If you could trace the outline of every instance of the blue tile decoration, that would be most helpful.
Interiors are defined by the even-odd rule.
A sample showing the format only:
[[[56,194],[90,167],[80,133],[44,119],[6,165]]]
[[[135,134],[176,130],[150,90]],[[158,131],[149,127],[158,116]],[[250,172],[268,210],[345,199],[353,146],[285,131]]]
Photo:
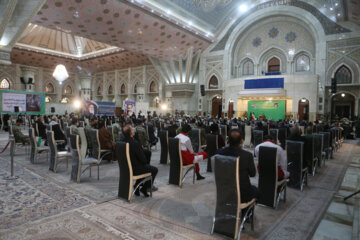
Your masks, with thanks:
[[[296,36],[297,38],[296,33],[292,32],[288,32],[290,33],[287,33],[285,38],[287,42],[292,43],[294,40],[295,42]]]
[[[261,45],[262,41],[260,37],[255,37],[257,38],[253,39],[252,44],[254,47],[259,47]]]
[[[275,27],[273,27],[273,28],[269,30],[268,34],[270,38],[276,38],[278,36],[279,32],[279,30]]]
[[[245,80],[245,84],[244,89],[253,89],[272,88],[284,88],[284,78],[264,78],[262,79],[249,79]]]

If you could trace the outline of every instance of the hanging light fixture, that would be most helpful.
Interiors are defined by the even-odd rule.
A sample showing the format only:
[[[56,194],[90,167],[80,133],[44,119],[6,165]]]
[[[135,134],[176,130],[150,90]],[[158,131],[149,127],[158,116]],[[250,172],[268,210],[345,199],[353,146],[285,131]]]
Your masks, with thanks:
[[[58,82],[59,80],[59,84],[63,84],[61,83],[69,77],[69,76],[65,66],[61,64],[60,64],[58,65],[57,65],[54,71],[53,76]]]

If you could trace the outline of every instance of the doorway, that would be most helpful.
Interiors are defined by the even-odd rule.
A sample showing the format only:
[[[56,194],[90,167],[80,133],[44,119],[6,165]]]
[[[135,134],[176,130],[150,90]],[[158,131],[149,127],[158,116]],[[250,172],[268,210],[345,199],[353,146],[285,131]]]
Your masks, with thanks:
[[[308,121],[309,119],[309,102],[306,98],[302,98],[301,100],[300,98],[298,105],[298,109],[299,121]]]
[[[219,117],[220,119],[222,112],[222,98],[219,96],[217,96],[212,99],[212,117]]]
[[[331,118],[334,119],[339,119],[346,118],[351,119],[354,117],[355,103],[355,98],[351,94],[345,93],[338,93],[332,97],[331,106]]]

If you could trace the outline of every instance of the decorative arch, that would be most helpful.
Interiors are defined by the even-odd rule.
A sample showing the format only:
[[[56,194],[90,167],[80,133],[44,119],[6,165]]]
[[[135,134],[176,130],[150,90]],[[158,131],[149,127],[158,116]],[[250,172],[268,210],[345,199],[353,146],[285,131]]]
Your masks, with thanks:
[[[108,95],[113,95],[114,93],[112,85],[109,85],[108,90]]]
[[[350,84],[356,84],[360,83],[360,73],[359,71],[360,67],[357,63],[352,60],[348,58],[341,58],[330,66],[328,69],[326,80],[326,84],[329,85],[331,85],[331,78],[334,78],[337,71],[341,66],[345,66],[350,70],[352,77],[352,83]]]
[[[271,59],[277,58],[279,61],[280,67],[279,65],[279,70],[281,73],[285,73],[287,72],[287,68],[286,64],[287,60],[286,53],[281,49],[277,47],[272,46],[260,54],[260,59],[259,63],[260,63],[261,72],[264,73],[268,72],[268,64]]]
[[[138,83],[135,83],[133,86],[133,93],[136,94],[138,93]]]
[[[120,94],[126,94],[127,93],[126,90],[126,84],[124,83],[122,83],[120,87]]]
[[[155,80],[152,80],[149,85],[149,92],[152,93],[158,92],[158,89],[157,84]]]
[[[218,70],[212,69],[212,71],[208,73],[205,79],[206,79],[206,88],[209,88],[210,81],[213,76],[215,76],[217,78],[218,82],[218,87],[219,85],[218,89],[222,89],[222,74],[217,71]]]
[[[69,103],[70,102],[69,98],[65,97],[61,99],[61,103]]]
[[[280,72],[281,68],[279,67],[281,67],[280,63],[281,63],[280,59],[276,56],[274,56],[268,60],[267,63],[267,72]]]
[[[64,94],[67,95],[72,95],[73,93],[73,89],[70,85],[66,85],[64,89]]]
[[[55,89],[53,84],[50,82],[48,82],[45,87],[45,93],[55,93]]]
[[[45,102],[48,103],[52,101],[51,97],[47,96],[45,98]]]
[[[102,95],[102,87],[100,86],[98,86],[97,90],[97,94],[98,96]]]
[[[247,76],[254,75],[254,61],[251,59],[247,57],[244,59],[243,59],[240,65],[241,76]]]
[[[296,53],[296,55],[294,57],[294,72],[303,72],[301,73],[308,72],[312,72],[313,66],[312,60],[312,56],[310,52],[303,50]]]
[[[337,82],[337,84],[351,84],[352,82],[352,75],[351,70],[345,65],[343,65],[337,69],[334,75]]]
[[[9,80],[6,78],[2,78],[0,81],[0,89],[9,89],[11,88],[11,84]]]
[[[214,75],[211,75],[213,76],[209,79],[208,84],[208,89],[219,89],[219,82],[218,78]]]

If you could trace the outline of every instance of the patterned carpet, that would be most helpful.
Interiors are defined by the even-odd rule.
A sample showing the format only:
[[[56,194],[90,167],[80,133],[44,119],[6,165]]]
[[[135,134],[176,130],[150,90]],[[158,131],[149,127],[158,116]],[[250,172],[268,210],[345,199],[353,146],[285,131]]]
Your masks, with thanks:
[[[158,150],[153,152],[152,163],[160,169],[155,183],[160,189],[153,194],[153,198],[136,197],[131,204],[117,198],[117,192],[119,171],[117,162],[104,164],[100,169],[100,181],[96,180],[95,174],[90,178],[88,172],[83,175],[80,184],[70,182],[71,163],[68,170],[64,165],[60,165],[58,174],[48,170],[48,163],[43,155],[36,164],[31,164],[23,152],[19,150],[15,159],[16,165],[15,172],[19,179],[10,181],[2,179],[9,174],[9,160],[0,159],[0,239],[183,239],[224,239],[221,235],[209,235],[214,213],[216,192],[213,175],[205,172],[206,166],[205,162],[201,164],[201,170],[206,179],[192,184],[191,179],[187,178],[182,189],[176,186],[168,184],[169,166],[159,165],[159,145]],[[345,144],[316,176],[309,178],[309,185],[302,193],[298,190],[289,188],[286,203],[281,202],[277,210],[257,206],[255,212],[255,232],[251,231],[247,224],[241,239],[309,239],[314,233],[335,192],[339,187],[351,156],[356,151],[354,147],[357,141],[352,141]],[[257,186],[257,178],[252,178],[251,183]],[[5,152],[1,157],[7,157]]]

